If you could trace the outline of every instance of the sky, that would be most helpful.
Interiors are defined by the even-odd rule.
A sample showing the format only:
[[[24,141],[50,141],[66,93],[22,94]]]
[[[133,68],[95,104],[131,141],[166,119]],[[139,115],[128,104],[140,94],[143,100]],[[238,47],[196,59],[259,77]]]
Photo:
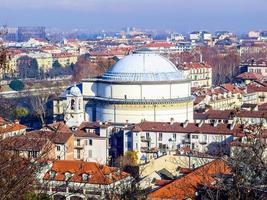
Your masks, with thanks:
[[[238,32],[245,32],[251,30],[267,30],[267,0],[0,0],[0,24],[6,24],[10,26],[30,26],[41,25],[50,28],[75,29],[73,28],[83,29],[102,30],[115,29],[119,30],[124,27],[133,26],[143,28],[165,30],[171,30],[181,32],[187,32],[195,30],[206,30],[210,31],[223,30],[228,30]]]

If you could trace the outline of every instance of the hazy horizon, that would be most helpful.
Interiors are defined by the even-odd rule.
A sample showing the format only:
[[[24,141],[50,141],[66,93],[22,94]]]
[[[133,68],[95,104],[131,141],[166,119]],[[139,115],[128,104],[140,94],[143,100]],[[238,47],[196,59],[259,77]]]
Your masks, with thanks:
[[[0,16],[0,24],[6,24],[9,26],[37,26],[41,25],[50,28],[56,27],[64,29],[72,29],[76,28],[81,29],[101,30],[102,29],[114,29],[119,30],[124,27],[133,26],[144,28],[166,30],[172,30],[182,32],[187,32],[195,30],[207,30],[211,31],[222,30],[228,30],[238,32],[245,32],[251,30],[263,30],[267,29],[267,0],[222,0],[218,1],[214,0],[137,0],[133,1],[125,0],[61,0],[56,1],[48,0],[0,0],[1,11]]]

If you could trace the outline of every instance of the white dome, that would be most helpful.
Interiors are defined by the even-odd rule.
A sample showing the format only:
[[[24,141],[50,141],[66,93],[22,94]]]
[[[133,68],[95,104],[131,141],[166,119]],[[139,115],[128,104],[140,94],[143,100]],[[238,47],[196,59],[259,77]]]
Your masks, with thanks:
[[[166,58],[158,54],[148,53],[134,53],[123,58],[110,68],[109,71],[111,73],[160,73],[177,72],[178,70],[174,64]]]
[[[102,79],[120,81],[162,81],[181,80],[185,80],[185,75],[182,71],[178,70],[176,66],[172,62],[166,58],[158,54],[149,52],[137,52],[133,54],[129,55],[125,57],[120,60],[107,71],[102,77]]]
[[[75,96],[81,96],[82,94],[81,95],[81,90],[79,89],[80,88],[75,85],[71,87],[69,91],[69,94]]]

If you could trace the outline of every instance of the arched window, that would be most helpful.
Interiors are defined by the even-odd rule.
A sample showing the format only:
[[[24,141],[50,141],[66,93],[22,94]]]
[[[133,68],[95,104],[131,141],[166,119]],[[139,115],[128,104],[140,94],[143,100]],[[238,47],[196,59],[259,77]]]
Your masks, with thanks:
[[[81,98],[79,101],[79,111],[81,108]]]
[[[71,110],[74,110],[75,108],[75,100],[73,98],[71,101]]]

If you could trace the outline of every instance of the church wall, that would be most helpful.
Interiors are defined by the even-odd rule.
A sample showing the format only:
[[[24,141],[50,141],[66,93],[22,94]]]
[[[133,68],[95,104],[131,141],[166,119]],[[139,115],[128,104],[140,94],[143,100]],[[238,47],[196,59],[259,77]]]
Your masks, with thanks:
[[[112,98],[114,98],[125,99],[126,96],[126,99],[137,99],[141,99],[141,94],[142,94],[141,90],[141,86],[139,85],[114,85],[116,84],[112,85]]]
[[[180,83],[178,84],[172,84],[171,87],[171,98],[176,98],[187,97],[191,95],[191,90],[190,83]]]
[[[93,82],[82,82],[83,94],[85,96],[96,96],[97,92],[97,84]]]
[[[146,99],[170,99],[170,84],[161,84],[157,85],[142,85],[142,89],[143,99],[145,98]]]
[[[187,118],[189,121],[193,121],[193,106],[192,102],[189,102],[187,107],[187,103],[171,104],[162,105],[158,105],[155,107],[152,105],[116,105],[114,109],[114,105],[97,106],[96,114],[97,120],[104,121],[120,122],[123,123],[127,121],[127,119],[129,123],[138,123],[142,120],[153,121],[159,121],[168,122],[173,117],[175,121],[184,122]]]

